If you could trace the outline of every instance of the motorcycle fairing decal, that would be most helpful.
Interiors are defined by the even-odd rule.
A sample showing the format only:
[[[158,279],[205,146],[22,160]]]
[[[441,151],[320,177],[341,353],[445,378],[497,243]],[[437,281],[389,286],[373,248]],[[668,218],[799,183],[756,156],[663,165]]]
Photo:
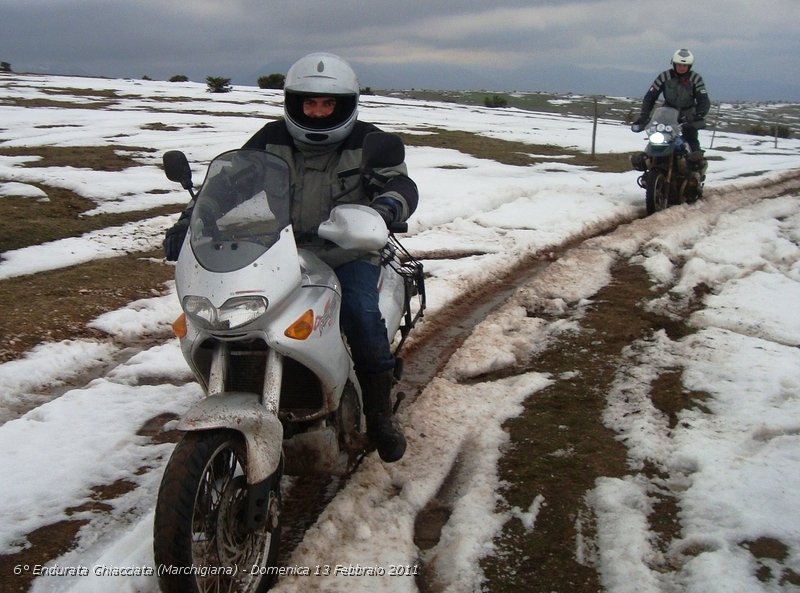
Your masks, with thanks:
[[[324,333],[325,329],[333,325],[335,320],[335,311],[334,300],[331,296],[326,303],[322,315],[315,315],[314,331],[318,330],[320,336]]]

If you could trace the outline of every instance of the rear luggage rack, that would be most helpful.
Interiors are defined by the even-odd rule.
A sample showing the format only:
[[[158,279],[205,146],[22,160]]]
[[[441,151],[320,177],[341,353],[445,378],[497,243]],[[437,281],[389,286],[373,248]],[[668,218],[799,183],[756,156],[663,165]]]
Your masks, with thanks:
[[[402,277],[404,282],[404,308],[403,321],[399,328],[401,335],[400,341],[395,349],[395,353],[399,352],[409,333],[419,319],[424,316],[424,311],[426,307],[426,297],[424,279],[423,264],[409,253],[396,237],[394,232],[390,232],[388,243],[382,252],[383,261],[381,263],[390,267]],[[412,311],[411,302],[416,296],[418,304],[415,311]]]

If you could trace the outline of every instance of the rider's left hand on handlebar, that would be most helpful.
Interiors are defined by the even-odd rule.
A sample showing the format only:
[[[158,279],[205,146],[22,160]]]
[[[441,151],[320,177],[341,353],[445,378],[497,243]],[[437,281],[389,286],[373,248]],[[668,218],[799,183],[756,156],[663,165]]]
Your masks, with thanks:
[[[701,129],[705,128],[706,124],[705,120],[703,116],[695,115],[694,117],[691,125],[696,129]]]
[[[383,196],[374,200],[370,205],[375,210],[379,213],[385,222],[388,228],[391,224],[398,221],[400,208],[396,200],[387,196]]]
[[[682,129],[695,129],[697,130],[705,128],[705,120],[703,116],[693,114],[691,115],[682,116],[679,120],[680,125]]]

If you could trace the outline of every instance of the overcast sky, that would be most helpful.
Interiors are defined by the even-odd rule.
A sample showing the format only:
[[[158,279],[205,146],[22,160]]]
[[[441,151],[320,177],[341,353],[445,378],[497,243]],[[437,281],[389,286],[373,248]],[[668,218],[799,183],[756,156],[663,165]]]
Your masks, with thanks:
[[[640,97],[658,73],[667,68],[674,50],[686,46],[696,55],[696,68],[704,77],[712,100],[800,100],[800,33],[800,0],[671,0],[661,3],[624,0],[357,0],[0,0],[0,58],[17,71],[164,79],[180,73],[202,83],[208,75],[230,78],[234,84],[255,85],[258,76],[285,71],[292,62],[309,51],[328,50],[351,61],[363,85],[377,89],[426,88],[572,92]]]

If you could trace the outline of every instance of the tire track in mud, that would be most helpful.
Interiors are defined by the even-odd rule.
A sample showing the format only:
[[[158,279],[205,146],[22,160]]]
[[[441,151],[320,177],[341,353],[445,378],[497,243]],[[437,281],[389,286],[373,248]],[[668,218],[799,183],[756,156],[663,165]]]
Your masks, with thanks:
[[[587,240],[613,231],[632,220],[616,220],[543,254],[535,254],[510,268],[505,275],[463,296],[431,315],[427,315],[412,333],[401,355],[405,361],[404,375],[397,389],[408,396],[401,406],[410,406],[428,382],[439,373],[452,355],[482,320],[509,300],[520,287],[527,284],[570,249]],[[288,492],[285,505],[287,510],[281,557],[285,561],[339,490],[346,484],[346,479],[298,478]],[[11,577],[15,563],[42,564],[57,558],[76,545],[78,530],[89,521],[79,519],[46,526],[28,535],[32,545],[19,554],[0,555],[0,591],[27,591],[32,578]],[[418,516],[415,527],[415,542],[423,554],[435,546],[457,496],[456,484],[465,479],[457,460],[438,494]],[[757,186],[755,196],[753,186],[731,189],[726,194],[746,196],[748,201],[782,194],[800,188],[800,173],[793,173],[773,182]],[[118,362],[95,368],[78,378],[73,378],[69,386],[52,394],[54,398],[84,380],[88,382],[125,362],[138,352],[159,343],[160,338],[153,337],[152,342],[130,345],[120,350]],[[143,426],[139,434],[150,438],[154,443],[175,442],[179,435],[165,428],[173,416],[155,417]],[[129,483],[96,486],[94,513],[105,514],[104,500],[112,500],[131,488]],[[446,584],[436,582],[434,568],[423,565],[416,584],[421,592],[432,593],[442,590]],[[487,578],[499,587],[491,590],[517,590],[499,588],[507,580],[509,564],[485,567]],[[558,415],[551,417],[543,413],[524,430],[538,435],[543,427],[558,424]],[[574,591],[591,590],[594,571],[589,569],[583,587],[577,582]],[[575,402],[564,400],[555,406],[556,412],[574,406]],[[574,524],[577,519],[574,510],[562,514]],[[707,197],[724,197],[723,191],[707,191]],[[574,570],[574,548],[570,548],[570,570]],[[542,471],[554,473],[557,463]],[[525,481],[536,480],[536,476],[524,475]],[[541,363],[537,363],[536,370],[542,371]],[[513,504],[513,495],[508,493],[509,501]],[[530,369],[517,369],[521,373]]]
[[[589,238],[609,232],[625,221],[614,220],[571,240],[567,244],[546,250],[545,254],[534,254],[515,264],[502,276],[453,301],[447,307],[437,310],[435,316],[426,315],[416,326],[399,356],[404,362],[403,374],[394,391],[404,397],[399,407],[411,406],[425,387],[445,366],[454,352],[460,347],[478,325],[494,311],[504,305],[519,288],[532,280],[563,252]],[[295,548],[302,540],[306,530],[313,525],[339,490],[345,486],[347,479],[330,479],[326,477],[299,477],[284,501],[285,522],[279,562],[286,562]],[[437,497],[421,515],[415,526],[415,541],[419,540],[421,550],[434,547],[454,501],[457,489],[454,485],[466,478],[457,462]],[[424,562],[420,561],[422,572],[417,578],[417,584],[422,592],[433,591],[426,582]]]
[[[529,365],[497,373],[496,379],[532,371],[570,378],[544,390],[525,404],[526,412],[505,424],[513,442],[500,463],[501,480],[508,484],[503,494],[510,510],[528,509],[535,484],[548,507],[537,526],[534,538],[519,521],[511,521],[496,540],[496,555],[482,563],[489,591],[561,591],[594,593],[601,588],[591,561],[578,562],[575,557],[582,552],[591,557],[592,520],[587,520],[584,497],[599,476],[625,475],[626,451],[602,421],[605,395],[614,376],[622,349],[643,335],[663,328],[674,340],[689,331],[682,323],[639,310],[638,303],[653,296],[651,283],[643,269],[617,260],[610,283],[592,298],[598,302],[581,322],[582,332],[563,338],[535,357]],[[458,485],[468,478],[458,456],[438,493],[418,515],[415,524],[415,543],[421,551],[421,571],[416,583],[422,593],[438,593],[449,585],[438,581],[436,565],[449,560],[435,558],[426,566],[426,551],[434,549],[458,499]],[[473,327],[512,296],[517,288],[536,278],[547,266],[591,238],[620,230],[628,223],[647,224],[642,218],[605,227],[592,235],[575,239],[546,257],[523,263],[511,273],[503,288],[494,285],[484,301],[463,303],[453,314],[469,335]],[[708,192],[708,197],[721,199],[716,207],[722,212],[763,199],[783,195],[800,189],[800,173],[792,172],[766,184]],[[673,418],[678,410],[702,400],[703,394],[686,394],[675,388],[675,375],[667,373],[654,386],[654,399],[664,413]],[[669,542],[676,526],[674,501],[668,496],[662,496],[656,505],[653,528],[663,541]],[[428,380],[437,374],[467,335],[459,334],[444,340],[438,365]],[[436,334],[443,319],[437,316],[436,326],[426,337]],[[493,376],[481,376],[479,381],[492,381]],[[430,366],[433,355],[421,364]],[[728,195],[732,204],[723,202]],[[424,387],[424,381],[412,381]],[[585,536],[585,549],[580,550]]]
[[[643,305],[669,292],[671,286],[656,286],[642,267],[629,262],[624,249],[614,257],[612,280],[592,297],[592,305],[580,315],[580,331],[568,334],[537,356],[531,370],[548,373],[560,379],[525,403],[525,412],[505,423],[511,442],[498,467],[503,484],[503,509],[526,509],[534,495],[543,501],[536,513],[535,530],[519,521],[509,520],[494,541],[494,553],[481,562],[488,590],[500,593],[543,591],[555,593],[595,593],[602,589],[595,563],[593,513],[586,498],[600,477],[624,477],[630,474],[627,449],[602,419],[614,378],[631,363],[624,353],[627,348],[662,332],[675,342],[696,331],[683,320],[703,301],[703,286],[681,304],[682,315],[654,312]],[[758,201],[795,192],[800,186],[799,174],[792,174],[761,186],[714,192],[710,201],[700,205],[705,222],[714,225],[720,216]],[[670,563],[680,560],[667,552],[680,528],[675,494],[666,489],[656,489],[652,494],[653,510],[648,518],[655,542],[666,559],[653,570],[674,571]],[[673,423],[681,409],[703,405],[705,394],[685,391],[681,383],[679,369],[663,368],[650,385],[650,398],[654,407]],[[693,215],[689,209],[638,221],[615,230],[610,242],[590,241],[580,249],[614,249],[613,241],[638,241],[640,247],[659,235],[645,232],[650,225],[663,221],[667,233],[678,233]],[[647,466],[642,473],[657,483],[666,479],[657,468]]]
[[[542,503],[535,517],[535,532],[518,520],[510,520],[495,541],[496,553],[481,563],[491,590],[507,592],[546,591],[550,592],[593,593],[602,590],[593,566],[576,561],[576,552],[580,547],[575,526],[582,518],[585,524],[584,496],[601,476],[624,476],[626,469],[627,450],[603,424],[602,417],[608,391],[620,363],[620,351],[658,326],[661,320],[651,319],[637,311],[637,303],[649,295],[650,284],[643,269],[619,263],[612,271],[612,282],[591,298],[594,302],[580,319],[580,329],[563,336],[532,360],[531,369],[555,377],[554,383],[525,402],[523,413],[505,423],[511,441],[498,466],[504,508],[527,510],[535,497],[541,497]],[[588,524],[579,533],[589,542],[592,538]]]

